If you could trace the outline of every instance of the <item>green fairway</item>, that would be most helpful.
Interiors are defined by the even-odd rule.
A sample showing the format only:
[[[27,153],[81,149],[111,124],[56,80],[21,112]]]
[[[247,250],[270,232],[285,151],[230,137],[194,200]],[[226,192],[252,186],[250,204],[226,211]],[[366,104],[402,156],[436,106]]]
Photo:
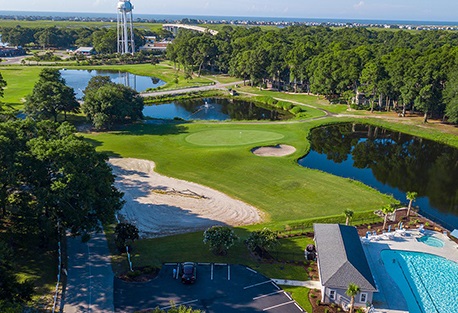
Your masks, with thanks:
[[[107,151],[113,155],[151,160],[156,161],[158,173],[207,185],[255,206],[266,213],[265,221],[282,225],[287,221],[341,214],[346,207],[358,212],[379,209],[385,204],[394,202],[393,198],[382,194],[368,187],[349,180],[299,166],[296,160],[305,154],[309,147],[309,143],[306,138],[310,129],[323,122],[316,121],[311,123],[271,124],[247,124],[171,123],[163,125],[133,125],[123,131],[86,135],[97,147],[98,151]],[[259,158],[251,153],[251,149],[259,145],[261,139],[263,145],[289,144],[298,150],[290,156],[278,158]],[[244,141],[240,141],[246,134],[253,134]]]
[[[7,104],[12,105],[16,108],[22,105],[23,100],[27,95],[31,93],[34,85],[38,80],[38,76],[42,69],[41,67],[13,66],[15,67],[4,66],[6,67],[0,67],[0,72],[7,83],[7,86],[4,91],[4,97],[1,101]]]
[[[186,137],[186,141],[192,144],[202,146],[238,146],[242,145],[253,144],[275,140],[279,140],[285,137],[279,133],[263,131],[253,130],[241,128],[240,130],[234,129],[223,129],[203,131],[192,134]]]

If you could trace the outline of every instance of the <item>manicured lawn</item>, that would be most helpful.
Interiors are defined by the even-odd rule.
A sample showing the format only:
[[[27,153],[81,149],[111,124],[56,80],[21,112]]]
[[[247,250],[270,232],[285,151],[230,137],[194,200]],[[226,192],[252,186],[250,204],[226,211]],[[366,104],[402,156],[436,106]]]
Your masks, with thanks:
[[[0,72],[7,83],[7,86],[4,91],[4,98],[0,100],[5,103],[15,106],[17,108],[22,105],[22,101],[27,95],[31,93],[34,85],[38,80],[38,76],[42,69],[41,67],[29,66],[5,66],[0,68]]]
[[[309,300],[309,295],[310,289],[303,287],[287,286],[281,285],[280,287],[287,292],[291,294],[292,298],[307,312],[311,313],[312,311],[312,306]]]
[[[323,109],[333,113],[341,113],[347,110],[347,105],[339,105],[331,104],[321,96],[317,96],[304,94],[299,94],[280,92],[264,90],[260,90],[257,88],[246,86],[241,86],[238,90],[249,93],[264,96],[268,96],[280,99],[299,102],[304,104],[311,105],[317,108]]]
[[[390,197],[383,195],[368,187],[353,183],[347,179],[336,177],[319,171],[306,169],[298,165],[296,160],[305,154],[310,146],[306,138],[310,128],[320,123],[316,121],[311,123],[263,124],[241,124],[172,123],[164,125],[135,125],[118,132],[84,135],[95,143],[99,151],[106,151],[118,156],[154,160],[157,164],[157,171],[163,174],[207,185],[253,205],[266,212],[266,222],[277,222],[340,214],[346,207],[358,212],[376,209],[394,200]],[[240,140],[240,132],[245,133],[271,133],[283,135],[262,142],[261,145],[290,144],[298,150],[291,156],[279,158],[264,158],[253,155],[251,149],[261,144],[246,142],[233,143]],[[213,146],[208,145],[194,144],[194,140],[209,140],[213,131],[217,138],[227,133],[226,144],[217,141]]]
[[[284,135],[274,132],[251,130],[244,130],[243,127],[240,131],[235,129],[206,130],[194,133],[186,137],[187,142],[194,145],[211,147],[224,146],[239,146],[251,144],[256,144],[264,142],[268,142],[274,140],[280,140],[284,138]]]

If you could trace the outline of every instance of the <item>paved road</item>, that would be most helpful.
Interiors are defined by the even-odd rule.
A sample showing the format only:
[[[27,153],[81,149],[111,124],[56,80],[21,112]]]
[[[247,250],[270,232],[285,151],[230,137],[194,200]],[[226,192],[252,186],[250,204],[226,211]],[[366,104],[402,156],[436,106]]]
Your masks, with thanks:
[[[68,272],[66,289],[64,299],[64,313],[114,313],[113,294],[113,287],[114,275],[111,266],[110,254],[104,232],[97,234],[93,234],[91,240],[87,243],[82,243],[80,237],[75,238],[67,237]]]
[[[150,97],[168,95],[172,95],[183,94],[192,92],[196,92],[212,90],[219,89],[225,89],[232,86],[243,83],[243,81],[237,81],[239,82],[235,82],[223,84],[217,83],[213,85],[204,86],[200,87],[196,87],[186,88],[173,90],[155,91],[157,92],[141,93],[140,95],[143,97]]]

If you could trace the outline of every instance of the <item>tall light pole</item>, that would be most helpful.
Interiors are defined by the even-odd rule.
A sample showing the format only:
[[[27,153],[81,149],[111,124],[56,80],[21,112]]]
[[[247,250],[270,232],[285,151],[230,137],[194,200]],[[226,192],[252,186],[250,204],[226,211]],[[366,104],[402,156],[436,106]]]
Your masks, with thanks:
[[[121,54],[125,54],[129,53],[134,54],[135,50],[134,34],[133,29],[133,6],[129,0],[119,0],[117,7],[118,12],[117,19],[117,52]]]

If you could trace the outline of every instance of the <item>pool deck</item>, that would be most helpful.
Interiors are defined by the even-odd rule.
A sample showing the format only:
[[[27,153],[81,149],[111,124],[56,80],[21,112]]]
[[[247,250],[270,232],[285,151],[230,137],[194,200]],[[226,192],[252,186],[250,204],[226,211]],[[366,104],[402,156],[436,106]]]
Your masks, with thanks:
[[[408,312],[408,307],[403,295],[396,283],[385,269],[381,256],[381,251],[386,249],[411,251],[427,253],[437,255],[458,263],[458,245],[445,235],[441,233],[432,231],[425,231],[425,235],[429,235],[443,241],[445,246],[440,248],[430,246],[416,240],[422,236],[417,230],[409,230],[404,232],[392,232],[388,237],[387,235],[373,236],[368,239],[362,237],[363,246],[368,262],[373,274],[379,292],[374,294],[374,304],[375,312],[385,313],[394,312]]]

